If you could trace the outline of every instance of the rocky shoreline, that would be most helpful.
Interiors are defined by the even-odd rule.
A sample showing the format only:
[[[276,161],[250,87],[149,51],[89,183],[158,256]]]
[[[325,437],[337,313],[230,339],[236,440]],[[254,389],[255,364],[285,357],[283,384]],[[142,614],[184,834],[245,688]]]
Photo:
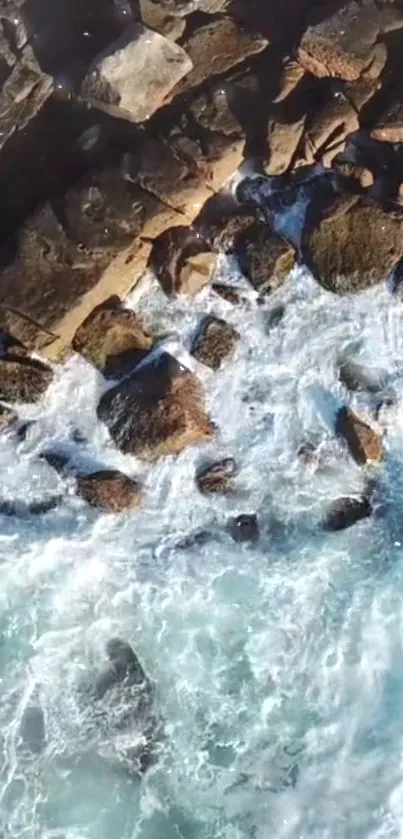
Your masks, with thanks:
[[[213,278],[219,253],[233,253],[260,301],[268,299],[296,264],[305,264],[322,287],[333,294],[352,294],[389,279],[398,291],[403,253],[403,103],[400,87],[403,4],[378,0],[261,2],[252,0],[113,0],[48,3],[44,0],[2,0],[0,21],[2,52],[0,127],[0,231],[1,427],[21,433],[17,403],[39,401],[53,379],[53,365],[77,351],[112,384],[99,403],[98,414],[119,449],[149,462],[215,436],[197,376],[166,352],[157,353],[159,340],[123,300],[137,285],[145,290],[155,277],[166,296],[193,295],[207,285],[234,306],[248,305],[241,292]],[[100,467],[87,474],[76,473],[58,453],[44,451],[44,458],[63,475],[74,475],[78,494],[91,505],[117,512],[141,504],[141,487],[123,474]],[[338,408],[333,429],[359,466],[383,462],[381,427],[368,425],[346,405]],[[230,358],[240,335],[222,319],[210,316],[202,320],[190,352],[197,361],[215,371]],[[374,487],[370,481],[362,498],[337,499],[324,525],[337,530],[370,515]],[[340,375],[348,391],[364,388],[378,395],[378,411],[391,394],[353,361],[341,362]],[[229,492],[236,463],[229,457],[195,478],[202,492]],[[236,540],[256,539],[259,523],[240,518],[228,526]],[[19,514],[6,500],[2,512]]]

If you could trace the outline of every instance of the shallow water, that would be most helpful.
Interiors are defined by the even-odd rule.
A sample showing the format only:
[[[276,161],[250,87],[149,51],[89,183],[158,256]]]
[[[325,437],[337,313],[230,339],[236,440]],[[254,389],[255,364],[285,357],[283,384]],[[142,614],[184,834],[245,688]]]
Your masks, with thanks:
[[[297,269],[279,294],[261,307],[250,290],[248,307],[232,307],[205,289],[195,300],[167,302],[158,290],[133,303],[169,348],[186,362],[192,333],[201,316],[211,310],[233,323],[242,336],[234,358],[215,374],[196,365],[217,430],[216,442],[148,466],[116,451],[96,418],[96,404],[105,385],[101,377],[79,357],[66,363],[40,407],[22,409],[23,416],[39,419],[22,443],[11,433],[0,436],[1,497],[36,499],[67,490],[62,507],[36,518],[1,518],[0,642],[1,814],[6,839],[244,839],[336,839],[403,836],[403,634],[402,401],[382,418],[387,457],[381,471],[387,510],[343,533],[323,534],[319,524],[332,498],[361,490],[365,477],[332,434],[333,409],[348,396],[337,378],[337,357],[348,348],[365,361],[388,370],[391,385],[403,395],[403,318],[401,305],[384,287],[350,300],[323,293],[307,274]],[[94,709],[80,688],[103,662],[105,641],[114,634],[131,641],[155,686],[155,705],[164,727],[158,758],[141,781],[119,759],[118,740],[133,733],[99,725]],[[140,511],[111,517],[87,508],[37,455],[50,442],[75,451],[77,462],[103,462],[142,479],[147,500]],[[194,484],[194,469],[206,455],[234,455],[239,466],[235,496],[210,498],[199,495]],[[25,706],[38,701],[45,714],[46,746],[42,754],[28,756],[21,748],[19,730]],[[229,515],[256,511],[261,525],[260,543],[251,546],[232,543],[223,526]],[[310,440],[319,445],[321,465],[316,470],[296,456],[300,445]],[[357,393],[349,403],[373,422],[373,397]],[[282,302],[286,313],[278,325],[268,327],[269,310]],[[242,282],[231,261],[221,261],[223,277]],[[201,529],[209,534],[205,541],[183,540]]]

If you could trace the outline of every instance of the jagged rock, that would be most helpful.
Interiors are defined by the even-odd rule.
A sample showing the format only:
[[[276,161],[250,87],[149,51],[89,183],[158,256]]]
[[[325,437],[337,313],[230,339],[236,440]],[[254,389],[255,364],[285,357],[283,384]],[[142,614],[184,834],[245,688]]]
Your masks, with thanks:
[[[10,356],[0,359],[0,397],[8,402],[38,402],[49,386],[53,377],[53,373],[50,367],[37,360]]]
[[[344,147],[347,136],[359,129],[359,120],[357,112],[350,102],[347,96],[340,90],[330,91],[326,101],[316,109],[311,117],[310,124],[303,136],[301,156],[305,164],[310,165],[317,161],[321,160],[327,165],[331,165],[333,159]]]
[[[227,531],[236,542],[254,542],[258,540],[259,536],[259,526],[256,514],[242,514],[227,521]]]
[[[253,55],[262,51],[269,44],[265,38],[257,34],[241,30],[232,18],[222,17],[198,28],[184,41],[183,46],[193,65],[193,69],[176,87],[174,93],[178,94],[200,85],[212,76],[221,75]]]
[[[374,140],[379,141],[383,141],[391,143],[399,143],[403,142],[403,103],[398,99],[388,104],[376,121],[374,126],[371,126],[370,133],[370,137]]]
[[[388,377],[386,371],[366,366],[349,359],[345,359],[339,366],[339,380],[351,391],[362,391],[372,393],[379,393],[384,387]]]
[[[223,320],[211,315],[204,317],[200,325],[196,336],[192,344],[191,353],[198,361],[215,370],[219,369],[225,359],[232,354],[239,339],[239,333],[229,324]]]
[[[12,424],[15,423],[18,418],[17,413],[12,409],[6,405],[0,404],[0,431],[2,431],[8,427]]]
[[[88,474],[79,474],[76,479],[77,494],[87,502],[90,506],[102,509],[112,513],[118,513],[128,509],[134,509],[140,506],[142,499],[142,492],[138,482],[115,470],[103,470]]]
[[[138,123],[145,121],[161,106],[168,100],[180,79],[188,74],[192,75],[192,61],[184,50],[173,41],[137,23],[126,29],[118,40],[111,45],[105,53],[99,56],[89,70],[81,85],[81,95],[84,100],[114,116]]]
[[[18,55],[18,60],[10,48],[0,25],[0,43],[2,63],[0,81],[1,85],[0,94],[0,150],[15,132],[23,130],[31,120],[35,118],[54,90],[54,83],[52,78],[41,71],[30,46],[26,46]]]
[[[248,211],[241,212],[239,204],[231,194],[224,191],[213,196],[206,201],[201,211],[195,219],[193,227],[211,249],[218,252],[231,250],[238,234],[252,227],[255,221],[255,215]]]
[[[336,77],[351,81],[359,78],[365,71],[369,71],[374,57],[374,49],[380,30],[380,16],[374,0],[345,0],[333,14],[308,27],[301,40],[299,51],[299,60],[306,70],[320,77]]]
[[[151,0],[140,0],[140,12],[142,23],[149,29],[155,30],[164,36],[176,41],[182,36],[185,29],[186,23],[185,19],[171,14],[160,3],[156,3]]]
[[[293,122],[284,118],[274,116],[270,117],[268,125],[268,141],[269,157],[268,162],[265,166],[265,171],[270,175],[281,175],[289,169],[303,134],[306,120],[305,115]]]
[[[247,303],[247,298],[243,295],[242,290],[226,284],[222,283],[213,283],[211,287],[213,292],[227,302],[233,305],[238,305],[243,303]]]
[[[236,237],[234,244],[234,249],[239,261],[241,269],[253,286],[262,294],[268,294],[280,287],[295,264],[295,251],[289,244],[276,233],[269,229],[267,225],[257,222]]]
[[[79,353],[99,370],[108,378],[117,378],[124,374],[137,365],[145,357],[152,347],[153,339],[145,329],[139,317],[132,311],[124,308],[121,301],[117,296],[113,296],[93,310],[76,332],[72,344],[74,351]]]
[[[327,290],[341,294],[360,291],[385,280],[397,264],[403,252],[402,227],[402,220],[386,212],[374,202],[360,199],[354,203],[343,207],[343,211],[329,216],[321,221],[306,237],[305,244],[308,262],[318,282]]]
[[[372,508],[370,500],[365,496],[359,497],[342,497],[335,500],[331,505],[326,515],[324,522],[325,529],[329,531],[338,531],[346,529],[352,526],[359,521],[371,516],[372,512]]]
[[[213,435],[213,427],[205,411],[200,385],[196,378],[174,358],[167,353],[163,353],[151,364],[145,365],[102,396],[97,411],[99,419],[105,423],[116,445],[125,453],[130,453],[146,460],[154,460],[160,456],[180,453],[186,446],[211,439]]]
[[[377,464],[381,462],[383,458],[383,448],[380,435],[366,423],[362,420],[350,409],[346,407],[342,407],[338,412],[336,419],[335,426],[336,434],[344,439],[352,456],[358,465],[362,465],[368,462]]]
[[[185,294],[194,295],[209,282],[216,260],[216,256],[210,252],[207,244],[192,228],[181,226],[167,230],[155,240],[150,258],[149,265],[159,282],[163,290],[168,296]]]
[[[224,458],[200,469],[196,475],[196,484],[201,493],[227,493],[232,491],[232,479],[236,471],[236,464],[233,458]]]

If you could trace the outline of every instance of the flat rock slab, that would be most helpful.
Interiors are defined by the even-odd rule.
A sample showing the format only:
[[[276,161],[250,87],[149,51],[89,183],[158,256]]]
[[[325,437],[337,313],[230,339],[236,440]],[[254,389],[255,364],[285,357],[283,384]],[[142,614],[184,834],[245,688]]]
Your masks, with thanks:
[[[174,358],[167,353],[162,353],[153,364],[146,364],[102,396],[97,411],[99,419],[106,424],[113,440],[122,451],[150,461],[164,455],[177,454],[189,445],[213,439],[213,427],[205,411],[201,388],[197,378]]]
[[[81,88],[81,96],[84,100],[114,116],[138,123],[145,121],[168,99],[172,90],[183,77],[191,72],[193,65],[191,60],[184,50],[172,40],[138,23],[128,28],[119,39],[112,44],[108,50],[97,58],[84,79]]]
[[[113,296],[94,309],[81,325],[75,334],[72,345],[75,352],[80,353],[87,361],[95,366],[106,378],[118,378],[132,369],[143,360],[152,347],[153,339],[146,330],[141,320],[133,311],[124,308],[118,296]]]
[[[370,201],[360,200],[352,206],[347,206],[345,212],[335,213],[319,222],[308,236],[305,245],[309,265],[319,283],[327,290],[341,294],[356,292],[385,281],[397,264],[403,252],[403,223],[402,219],[384,211],[380,206]]]
[[[215,370],[219,369],[225,359],[232,354],[239,339],[239,334],[235,328],[222,319],[209,315],[204,318],[201,323],[191,349],[191,353],[198,361]]]
[[[343,438],[346,443],[350,453],[358,465],[363,465],[369,463],[379,464],[383,459],[383,449],[381,437],[376,431],[359,417],[350,409],[344,406],[339,411],[336,418],[335,428],[336,434]]]
[[[92,473],[78,475],[76,481],[77,494],[91,506],[113,513],[118,513],[128,509],[134,509],[140,506],[142,498],[141,488],[138,482],[115,470],[103,470]]]
[[[5,358],[0,359],[0,397],[8,402],[24,402],[33,403],[38,402],[49,386],[53,378],[53,373],[51,368],[39,361],[32,359],[22,358],[9,356]]]

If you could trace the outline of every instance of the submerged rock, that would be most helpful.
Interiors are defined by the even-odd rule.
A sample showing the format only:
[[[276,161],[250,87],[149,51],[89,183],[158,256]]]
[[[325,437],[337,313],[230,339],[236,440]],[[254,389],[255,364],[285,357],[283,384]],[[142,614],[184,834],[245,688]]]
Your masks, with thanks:
[[[0,398],[10,402],[38,402],[49,386],[53,378],[53,373],[51,368],[38,360],[11,355],[0,359]]]
[[[109,512],[116,513],[129,509],[134,509],[140,506],[142,498],[141,488],[138,482],[116,470],[103,470],[88,474],[79,474],[76,479],[77,494],[87,502],[90,506],[102,509]]]
[[[168,353],[163,353],[153,363],[145,364],[140,370],[136,371],[102,396],[97,411],[99,419],[106,424],[115,443],[123,452],[133,454],[146,460],[153,460],[163,455],[176,454],[189,445],[211,439],[213,435],[213,427],[204,409],[201,387],[196,377]]]
[[[112,638],[107,642],[106,651],[108,663],[99,673],[96,679],[95,688],[98,698],[102,698],[112,686],[124,681],[129,685],[140,685],[144,687],[148,686],[148,680],[143,668],[129,643],[119,638]]]
[[[338,531],[346,529],[352,526],[357,522],[363,519],[370,517],[372,513],[372,506],[369,498],[365,496],[359,497],[342,497],[333,501],[326,515],[324,522],[325,529],[329,531]]]
[[[342,361],[339,367],[339,380],[346,388],[352,391],[363,391],[371,393],[379,393],[384,387],[387,381],[388,375],[386,371],[364,365],[351,360],[347,359]]]
[[[212,315],[204,317],[201,323],[197,334],[192,345],[191,353],[198,361],[215,370],[219,369],[226,358],[232,354],[240,337],[236,329],[225,321]]]
[[[349,408],[343,406],[338,412],[336,419],[335,426],[336,433],[344,439],[352,456],[358,465],[363,465],[370,462],[377,464],[381,462],[383,458],[383,448],[380,435],[370,426],[362,420]]]
[[[201,493],[227,493],[232,491],[232,479],[236,471],[236,464],[233,458],[227,457],[206,466],[198,471],[196,475],[196,484]]]
[[[74,351],[79,353],[99,370],[108,378],[118,378],[142,361],[152,347],[153,339],[145,329],[141,320],[133,311],[124,308],[119,297],[114,296],[95,308],[76,331],[72,344]]]
[[[28,704],[24,710],[21,721],[20,728],[21,746],[32,754],[38,755],[44,750],[46,743],[46,736],[44,714],[38,702]]]
[[[168,296],[183,295],[194,295],[204,287],[209,282],[216,263],[216,255],[211,252],[208,245],[202,237],[195,232],[192,228],[181,225],[164,231],[154,242],[149,262],[149,266],[158,280],[162,289]]]
[[[254,542],[258,540],[260,534],[258,520],[256,514],[242,514],[234,518],[229,519],[227,523],[227,530],[231,537],[237,542]]]

